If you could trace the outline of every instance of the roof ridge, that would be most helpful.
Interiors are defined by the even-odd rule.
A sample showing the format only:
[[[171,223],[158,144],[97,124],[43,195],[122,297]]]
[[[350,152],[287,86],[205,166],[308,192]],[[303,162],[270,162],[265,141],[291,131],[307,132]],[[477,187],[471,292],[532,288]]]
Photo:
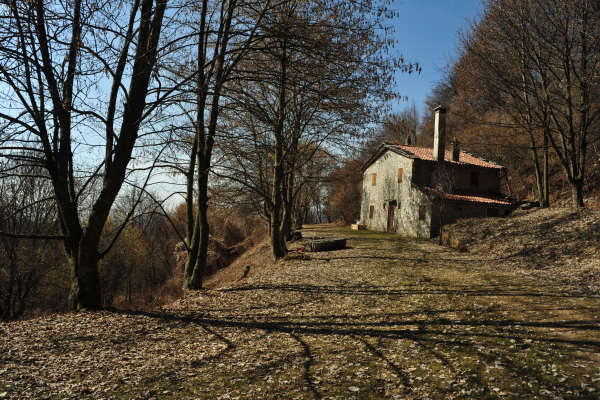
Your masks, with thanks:
[[[402,156],[413,159],[417,159],[429,162],[435,161],[433,158],[433,148],[431,147],[397,144],[386,142],[382,142],[374,153],[363,165],[362,170],[363,172],[377,159],[386,151],[392,151]],[[445,157],[445,162],[451,163],[458,166],[483,168],[504,169],[505,167],[498,163],[481,157],[468,151],[460,150],[460,153],[471,158],[471,160],[462,160],[454,161],[449,157]],[[445,155],[452,154],[450,149],[445,149]]]
[[[501,168],[505,168],[501,164],[484,158],[475,154],[461,149],[460,153],[470,156],[485,163],[491,164],[493,166]],[[406,145],[393,145],[399,147],[405,151],[410,151],[410,149],[403,149],[406,147],[417,149],[421,149],[429,151],[433,154],[433,148],[431,147],[418,146]],[[456,163],[461,163],[481,167],[485,168],[489,168],[492,166],[478,165],[471,162],[461,161],[460,160]],[[445,149],[445,154],[451,154],[452,149]],[[412,153],[419,159],[425,159],[420,157],[416,154]],[[444,161],[451,161],[453,160],[447,159]]]

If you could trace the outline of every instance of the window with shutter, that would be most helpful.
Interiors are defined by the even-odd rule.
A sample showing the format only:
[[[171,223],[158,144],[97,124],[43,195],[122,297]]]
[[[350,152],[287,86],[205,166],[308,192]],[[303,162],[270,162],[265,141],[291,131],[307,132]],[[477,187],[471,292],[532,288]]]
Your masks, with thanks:
[[[376,173],[373,173],[372,176],[372,186],[375,186],[376,184]]]
[[[402,182],[403,176],[403,170],[404,169],[400,168],[398,170],[398,182]]]

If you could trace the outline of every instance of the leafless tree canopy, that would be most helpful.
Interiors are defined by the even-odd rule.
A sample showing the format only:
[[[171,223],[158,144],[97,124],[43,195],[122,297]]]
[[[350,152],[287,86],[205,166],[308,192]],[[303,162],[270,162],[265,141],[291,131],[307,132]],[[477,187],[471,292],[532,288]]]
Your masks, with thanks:
[[[1,184],[28,187],[29,194],[21,199],[19,213],[9,215],[2,224],[0,234],[13,247],[27,240],[44,240],[62,247],[70,276],[70,308],[96,308],[111,302],[103,294],[115,292],[107,264],[120,264],[123,271],[133,271],[134,260],[119,262],[110,253],[123,255],[124,241],[138,242],[131,254],[146,255],[143,244],[154,239],[143,226],[167,227],[186,253],[183,281],[185,289],[200,289],[207,270],[210,234],[209,204],[225,204],[224,198],[211,199],[211,195],[237,192],[228,205],[243,203],[269,221],[274,257],[283,257],[292,227],[322,203],[323,182],[336,155],[364,131],[365,125],[377,121],[388,100],[398,97],[391,89],[395,71],[411,72],[419,68],[393,53],[389,30],[393,14],[385,0],[283,0],[243,1],[132,0],[125,2],[94,0],[15,1],[0,4],[0,169]],[[33,216],[17,227],[11,218],[23,218],[28,209],[36,213],[51,209],[43,229]],[[180,194],[185,200],[183,223],[170,207]],[[28,296],[10,294],[12,310]],[[9,277],[18,277],[19,271],[7,265]],[[136,275],[128,272],[126,281],[137,280]]]

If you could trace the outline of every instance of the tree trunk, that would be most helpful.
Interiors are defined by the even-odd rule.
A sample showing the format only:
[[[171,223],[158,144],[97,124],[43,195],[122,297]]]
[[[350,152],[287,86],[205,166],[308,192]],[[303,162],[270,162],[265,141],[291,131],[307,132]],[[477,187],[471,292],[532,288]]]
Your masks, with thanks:
[[[584,207],[583,194],[583,179],[573,179],[569,182],[571,186],[572,200],[572,204],[573,208],[580,208]]]
[[[98,268],[98,241],[88,240],[81,240],[75,248],[75,255],[67,253],[67,257],[71,268],[71,285],[69,297],[69,305],[70,309],[77,310],[85,309],[94,310],[102,309],[101,296]]]
[[[549,150],[548,135],[544,133],[543,144],[543,184],[542,201],[540,201],[540,207],[546,208],[550,206],[549,197]]]
[[[196,214],[196,219],[193,224],[193,230],[191,240],[188,244],[188,249],[186,261],[184,268],[184,276],[183,289],[186,290],[191,289],[192,279],[191,279],[198,255],[199,251],[200,239],[200,224],[197,220],[199,217],[199,213]]]
[[[288,175],[286,182],[284,198],[284,206],[282,222],[282,234],[285,240],[287,241],[291,240],[292,232],[292,218],[293,198],[294,176],[293,170]]]
[[[283,38],[280,59],[280,69],[278,101],[278,116],[276,125],[274,131],[275,140],[274,145],[274,153],[273,178],[271,198],[272,203],[271,218],[271,242],[273,255],[275,259],[279,259],[285,256],[287,251],[281,228],[281,223],[283,199],[284,162],[283,151],[283,135],[285,118],[286,98],[287,70],[287,38]]]
[[[202,289],[203,279],[207,265],[207,260],[209,236],[209,225],[207,216],[208,206],[208,174],[212,150],[212,141],[209,140],[208,146],[200,150],[198,157],[198,163],[199,167],[198,176],[197,211],[192,238],[192,244],[190,248],[186,262],[184,280],[184,289],[189,290],[198,290]]]
[[[209,238],[209,225],[207,217],[207,212],[208,208],[207,201],[207,187],[204,185],[199,188],[199,201],[195,227],[193,252],[188,259],[186,263],[184,289],[191,290],[198,290],[202,289],[203,282],[203,278],[205,274],[207,265],[208,246]]]
[[[440,208],[439,213],[439,232],[438,243],[440,246],[443,245],[443,229],[444,225],[443,216],[443,212],[442,208]]]
[[[534,166],[535,176],[536,180],[537,194],[538,203],[543,208],[546,201],[544,194],[545,194],[544,181],[542,169],[540,166],[539,157],[537,149],[537,145],[534,137],[534,133],[528,128],[528,133],[530,141],[531,147],[531,155]]]
[[[282,190],[283,177],[282,152],[282,144],[276,137],[275,146],[275,160],[273,176],[272,199],[273,209],[272,207],[271,214],[270,228],[272,251],[275,259],[279,259],[285,256],[287,251],[283,238],[283,233],[281,228],[282,206],[283,195]]]

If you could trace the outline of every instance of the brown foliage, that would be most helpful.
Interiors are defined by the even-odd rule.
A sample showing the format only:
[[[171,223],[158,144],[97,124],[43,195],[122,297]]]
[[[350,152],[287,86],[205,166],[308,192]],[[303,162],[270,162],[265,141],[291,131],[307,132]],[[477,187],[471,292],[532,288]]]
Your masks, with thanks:
[[[103,291],[102,296],[103,306],[130,307],[144,308],[150,305],[160,304],[164,303],[158,296],[163,285],[174,277],[176,270],[176,264],[173,249],[177,242],[176,237],[165,218],[160,216],[153,216],[144,224],[134,220],[126,227],[111,250],[101,262],[100,273]],[[108,232],[114,229],[113,225],[109,222],[107,229],[106,238],[113,237]]]
[[[209,209],[208,217],[211,229],[209,242],[207,263],[208,267],[206,277],[210,277],[222,269],[227,268],[242,255],[265,239],[268,235],[266,223],[255,216],[250,216],[230,207],[220,207],[215,205]],[[173,219],[180,230],[184,228],[185,204],[181,204],[176,209]],[[184,246],[180,244],[175,251],[177,262],[182,270],[186,255]]]
[[[348,160],[330,174],[329,179],[328,215],[332,221],[342,221],[347,224],[354,222],[359,217],[361,197],[362,169],[362,162],[359,160]]]
[[[545,149],[552,148],[548,170],[550,200],[555,203],[571,197],[573,206],[583,206],[582,186],[588,203],[596,183],[588,175],[593,169],[593,159],[597,157],[599,92],[597,85],[598,61],[600,54],[596,39],[600,15],[597,8],[588,1],[504,0],[486,2],[483,18],[462,37],[463,49],[457,62],[450,66],[448,76],[438,86],[432,97],[444,93],[449,95],[437,97],[446,101],[460,125],[459,133],[468,149],[498,161],[508,167],[515,197],[545,200],[544,157]]]

